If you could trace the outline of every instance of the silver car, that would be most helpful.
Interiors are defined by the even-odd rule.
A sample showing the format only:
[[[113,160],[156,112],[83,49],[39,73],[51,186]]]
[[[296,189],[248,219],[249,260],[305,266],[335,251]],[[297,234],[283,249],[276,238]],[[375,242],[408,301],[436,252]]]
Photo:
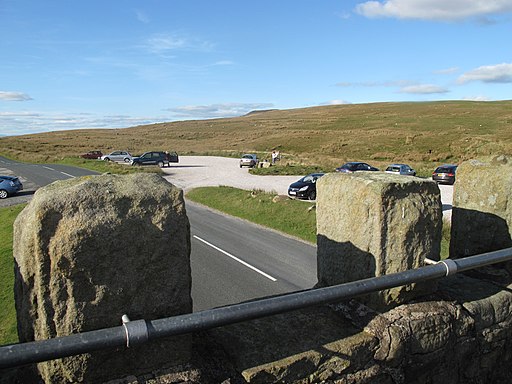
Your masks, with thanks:
[[[253,154],[245,154],[241,157],[240,161],[239,165],[241,169],[243,166],[254,167],[258,164],[258,160],[257,155]]]
[[[127,151],[114,151],[109,154],[101,156],[101,160],[108,161],[121,161],[129,163],[133,158],[133,156]]]
[[[412,176],[416,176],[416,171],[408,165],[406,164],[391,164],[386,168],[385,173],[389,173]]]

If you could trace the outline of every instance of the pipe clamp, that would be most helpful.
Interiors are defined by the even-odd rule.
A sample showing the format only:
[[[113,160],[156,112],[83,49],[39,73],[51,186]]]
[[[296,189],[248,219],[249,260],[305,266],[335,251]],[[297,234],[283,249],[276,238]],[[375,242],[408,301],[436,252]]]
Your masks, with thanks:
[[[444,276],[449,276],[457,273],[458,267],[456,262],[450,259],[448,259],[438,262],[442,264],[445,266],[446,270],[446,275]]]
[[[149,339],[148,330],[146,322],[144,319],[134,321],[130,321],[127,315],[123,315],[122,319],[126,337],[126,344],[127,348],[141,344],[146,343]]]

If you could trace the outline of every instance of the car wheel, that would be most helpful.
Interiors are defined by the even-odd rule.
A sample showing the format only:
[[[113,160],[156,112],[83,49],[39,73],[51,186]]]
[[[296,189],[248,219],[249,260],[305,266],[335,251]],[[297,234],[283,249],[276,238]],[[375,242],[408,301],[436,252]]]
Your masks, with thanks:
[[[165,164],[161,161],[160,161],[158,162],[157,163],[158,167],[162,168],[164,165]]]
[[[107,157],[103,160],[107,161],[110,161],[110,158]]]
[[[0,199],[4,199],[8,197],[8,194],[6,190],[0,190]]]
[[[308,199],[311,200],[316,200],[316,191],[311,191],[309,195],[308,194]]]
[[[124,162],[130,162],[130,159],[128,158],[124,158]]]
[[[240,163],[240,168],[242,168],[242,165]]]

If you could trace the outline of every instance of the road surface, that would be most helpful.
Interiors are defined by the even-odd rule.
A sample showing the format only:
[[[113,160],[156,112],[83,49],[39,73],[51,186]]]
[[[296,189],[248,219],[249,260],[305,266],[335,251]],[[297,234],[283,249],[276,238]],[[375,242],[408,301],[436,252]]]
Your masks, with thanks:
[[[187,214],[191,225],[191,248],[192,294],[195,311],[236,303],[251,299],[310,288],[316,283],[316,247],[246,221],[218,213],[203,206],[186,201]],[[59,180],[96,173],[95,172],[73,167],[57,165],[39,165],[14,162],[0,157],[0,172],[18,175],[24,184],[25,190],[17,196],[0,201],[2,203],[17,204],[28,201],[37,188]]]

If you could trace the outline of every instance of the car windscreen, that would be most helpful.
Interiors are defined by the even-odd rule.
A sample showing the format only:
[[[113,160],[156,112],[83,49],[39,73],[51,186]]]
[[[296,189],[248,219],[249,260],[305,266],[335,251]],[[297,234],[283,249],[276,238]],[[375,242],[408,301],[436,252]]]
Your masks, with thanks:
[[[438,167],[435,171],[435,173],[454,173],[456,168],[452,167]]]

